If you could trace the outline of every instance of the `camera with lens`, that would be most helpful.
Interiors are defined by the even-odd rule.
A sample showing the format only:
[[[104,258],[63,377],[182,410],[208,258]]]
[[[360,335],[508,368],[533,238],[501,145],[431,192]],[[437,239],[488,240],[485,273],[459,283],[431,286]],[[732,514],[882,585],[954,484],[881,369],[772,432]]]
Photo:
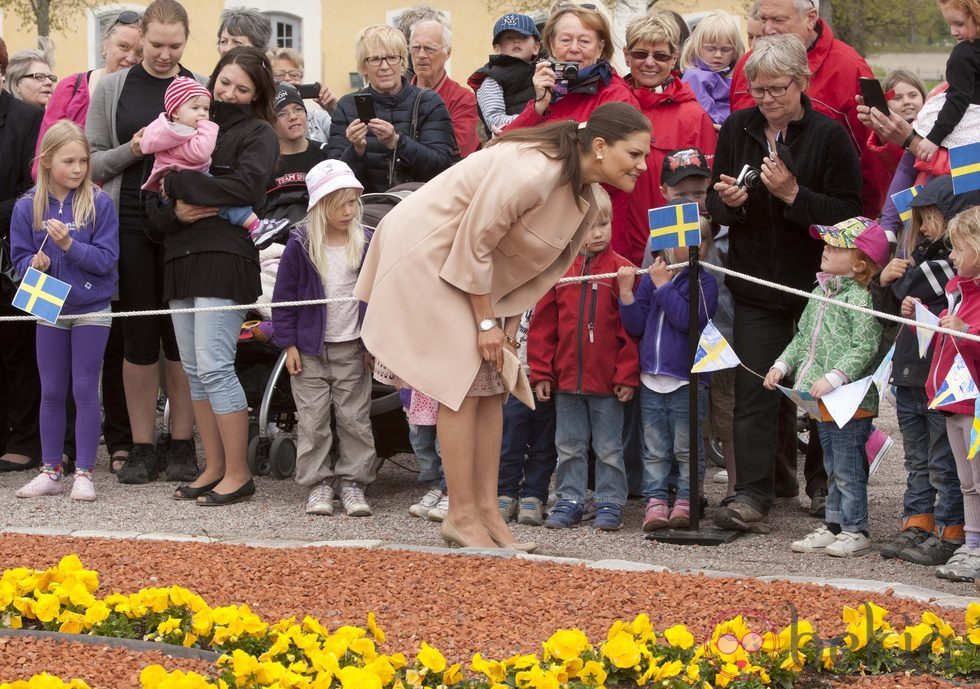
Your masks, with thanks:
[[[753,167],[746,163],[743,167],[736,180],[736,186],[742,188],[755,189],[762,185],[761,173],[759,169]]]
[[[578,64],[571,62],[563,62],[552,59],[549,60],[551,68],[555,73],[555,77],[556,81],[573,81],[577,79],[579,71]]]

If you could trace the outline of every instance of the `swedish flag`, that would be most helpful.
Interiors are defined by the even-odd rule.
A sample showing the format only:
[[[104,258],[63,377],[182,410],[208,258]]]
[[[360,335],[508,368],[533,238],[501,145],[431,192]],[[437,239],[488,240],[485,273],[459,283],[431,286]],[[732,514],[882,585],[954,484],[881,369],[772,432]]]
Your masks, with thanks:
[[[33,268],[29,268],[15,294],[12,304],[15,307],[50,323],[56,322],[64,305],[66,299],[71,289],[71,285],[50,276]]]
[[[949,149],[950,168],[955,194],[961,194],[970,191],[980,189],[980,142],[973,143]]]
[[[970,445],[968,452],[967,459],[972,460],[980,449],[980,397],[978,397],[975,406],[975,413],[971,429],[971,436]]]
[[[936,391],[933,399],[929,405],[929,409],[933,409],[965,400],[977,398],[980,394],[961,354],[957,353],[944,380]]]
[[[714,371],[738,366],[741,362],[727,341],[710,319],[701,334],[691,372],[698,373]]]
[[[654,251],[669,248],[683,246],[692,246],[700,244],[700,222],[698,206],[695,202],[669,206],[649,210],[650,242],[650,248]]]
[[[912,212],[910,204],[922,189],[922,185],[917,185],[891,195],[891,198],[895,206],[901,220],[907,225],[911,217]]]

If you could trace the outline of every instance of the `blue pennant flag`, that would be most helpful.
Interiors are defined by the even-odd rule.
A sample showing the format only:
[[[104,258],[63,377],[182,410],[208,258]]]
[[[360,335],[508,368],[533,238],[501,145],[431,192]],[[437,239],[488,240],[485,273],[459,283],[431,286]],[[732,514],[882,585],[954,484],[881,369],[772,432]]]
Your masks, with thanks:
[[[973,143],[949,149],[950,168],[955,194],[962,194],[974,190],[980,189],[980,141]]]
[[[957,353],[945,378],[937,390],[933,399],[929,405],[929,409],[933,409],[953,403],[978,398],[978,390],[961,354]]]
[[[978,397],[975,404],[975,412],[971,430],[971,439],[967,457],[968,460],[973,460],[980,449],[980,397]]]
[[[66,299],[71,289],[71,285],[50,276],[33,268],[28,268],[27,273],[23,278],[12,302],[13,306],[50,323],[56,323]]]
[[[741,362],[725,338],[717,329],[710,318],[701,335],[695,357],[692,372],[697,373],[715,371],[738,366]]]
[[[700,244],[700,219],[698,205],[693,202],[684,204],[667,206],[649,210],[650,242],[650,249],[654,251],[664,249],[683,246],[692,246]]]
[[[912,200],[922,191],[922,185],[917,185],[910,188],[903,190],[891,195],[891,198],[895,206],[900,218],[907,226],[912,214],[911,205]]]

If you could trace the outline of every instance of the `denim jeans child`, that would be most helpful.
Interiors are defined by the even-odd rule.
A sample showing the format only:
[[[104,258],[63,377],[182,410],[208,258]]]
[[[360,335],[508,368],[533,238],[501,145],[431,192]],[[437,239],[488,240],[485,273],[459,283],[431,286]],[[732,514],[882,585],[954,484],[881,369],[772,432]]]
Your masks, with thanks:
[[[690,494],[690,465],[689,388],[685,385],[670,393],[658,393],[641,384],[640,389],[640,406],[643,425],[644,454],[643,495],[645,501],[654,498],[666,501],[668,497],[669,479],[673,467],[677,469],[677,499],[688,499]],[[698,409],[699,427],[703,427],[707,409],[707,386],[698,384]],[[704,470],[703,434],[699,434],[697,451],[698,455],[699,479],[703,480]]]
[[[555,441],[558,457],[556,473],[556,491],[559,498],[573,501],[584,506],[588,471],[588,449],[590,438],[596,457],[595,501],[623,505],[627,498],[627,482],[622,450],[623,406],[615,396],[556,393],[555,397],[556,429]]]
[[[824,454],[824,462],[828,478],[828,494],[825,512],[825,521],[829,524],[839,524],[843,531],[854,532],[867,532],[869,525],[867,487],[869,468],[864,447],[872,431],[872,417],[852,418],[842,429],[834,422],[820,422],[816,424]]]
[[[446,485],[443,474],[441,457],[438,446],[436,425],[423,425],[409,424],[409,440],[417,459],[419,466],[418,481],[427,484],[432,488],[438,488],[445,491]]]
[[[555,403],[551,401],[538,401],[533,411],[511,394],[505,405],[498,485],[498,495],[516,498],[534,497],[546,504],[548,496],[548,487],[557,462],[557,451],[555,446],[556,424]]]

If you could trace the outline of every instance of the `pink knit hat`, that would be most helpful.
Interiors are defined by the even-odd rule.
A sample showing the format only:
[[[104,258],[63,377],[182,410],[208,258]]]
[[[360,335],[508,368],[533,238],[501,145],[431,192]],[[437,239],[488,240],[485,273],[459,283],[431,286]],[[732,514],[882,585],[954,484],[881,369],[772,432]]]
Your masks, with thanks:
[[[172,118],[175,110],[190,99],[197,96],[204,96],[211,100],[211,94],[205,87],[195,80],[187,77],[176,76],[165,92],[164,101],[165,111],[168,119]]]

